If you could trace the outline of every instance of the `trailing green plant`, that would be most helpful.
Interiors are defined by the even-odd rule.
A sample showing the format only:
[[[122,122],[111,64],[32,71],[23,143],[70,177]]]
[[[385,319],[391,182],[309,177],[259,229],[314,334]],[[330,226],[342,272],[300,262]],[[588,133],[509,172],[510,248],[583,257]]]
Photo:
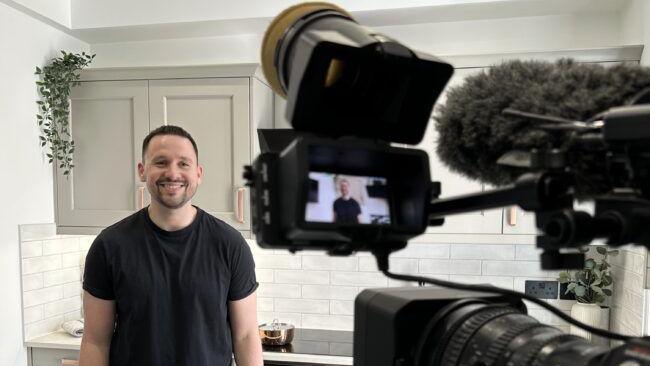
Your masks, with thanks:
[[[618,250],[610,250],[601,246],[597,246],[596,250],[600,258],[599,260],[591,258],[587,259],[583,269],[573,272],[566,271],[559,274],[558,282],[568,284],[566,293],[573,293],[579,303],[595,304],[602,304],[612,293],[610,287],[613,282],[610,269],[611,265],[607,262],[607,258],[618,255]],[[590,248],[584,247],[579,250],[585,254]]]
[[[40,75],[40,80],[36,81],[37,87],[41,98],[37,102],[39,109],[37,116],[38,125],[41,132],[40,139],[41,147],[49,146],[50,152],[46,154],[50,163],[57,163],[65,176],[69,176],[71,169],[74,167],[72,157],[74,150],[74,144],[69,127],[69,97],[71,86],[79,85],[80,71],[91,63],[95,56],[84,52],[77,54],[61,51],[62,56],[52,59],[49,64],[42,68],[36,67],[35,75]]]

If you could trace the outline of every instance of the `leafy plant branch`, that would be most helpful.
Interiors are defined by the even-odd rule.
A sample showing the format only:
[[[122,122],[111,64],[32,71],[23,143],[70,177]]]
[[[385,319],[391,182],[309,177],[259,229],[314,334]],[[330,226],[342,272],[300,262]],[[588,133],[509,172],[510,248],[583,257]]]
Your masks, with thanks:
[[[65,176],[69,176],[71,170],[74,166],[72,156],[74,149],[74,142],[70,133],[69,120],[69,96],[71,87],[79,85],[80,71],[91,63],[95,56],[86,53],[76,54],[61,51],[62,56],[52,59],[49,64],[42,68],[36,67],[35,75],[40,75],[40,80],[35,81],[41,98],[36,102],[40,108],[36,118],[41,132],[40,138],[41,147],[49,146],[50,152],[46,154],[50,163],[57,163]]]
[[[566,293],[573,293],[579,303],[595,304],[601,304],[613,293],[609,287],[613,284],[610,267],[612,266],[606,261],[609,256],[613,257],[619,254],[617,250],[608,250],[604,247],[598,246],[595,251],[602,257],[599,261],[591,258],[586,260],[584,268],[572,273],[567,271],[559,273],[559,282],[568,284]],[[588,252],[588,247],[580,249],[584,253]]]

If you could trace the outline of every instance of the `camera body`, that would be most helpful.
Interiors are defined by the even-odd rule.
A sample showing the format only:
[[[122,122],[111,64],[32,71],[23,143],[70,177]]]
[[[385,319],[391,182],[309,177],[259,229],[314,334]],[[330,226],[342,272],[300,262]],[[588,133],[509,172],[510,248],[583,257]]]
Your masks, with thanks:
[[[431,199],[433,185],[430,180],[428,155],[421,150],[393,147],[388,144],[365,139],[336,139],[322,138],[306,134],[295,134],[294,140],[280,151],[266,151],[259,156],[245,174],[251,187],[252,215],[253,230],[260,246],[267,248],[285,248],[293,251],[305,249],[325,249],[332,254],[348,254],[360,250],[396,250],[404,247],[409,239],[423,233],[428,224],[427,202]]]

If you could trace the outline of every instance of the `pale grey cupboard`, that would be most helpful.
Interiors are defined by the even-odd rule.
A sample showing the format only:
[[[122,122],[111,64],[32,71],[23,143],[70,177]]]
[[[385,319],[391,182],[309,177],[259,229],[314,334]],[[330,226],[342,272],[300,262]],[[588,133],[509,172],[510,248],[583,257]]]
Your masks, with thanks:
[[[81,85],[73,88],[70,97],[70,123],[72,136],[75,141],[74,167],[69,177],[63,175],[61,169],[55,168],[56,223],[58,232],[64,234],[93,234],[149,204],[150,198],[137,173],[137,164],[141,159],[141,143],[149,131],[163,124],[176,124],[188,130],[194,137],[199,148],[199,163],[205,167],[204,180],[192,202],[241,231],[250,231],[249,193],[241,175],[243,167],[258,153],[256,129],[260,127],[271,128],[273,124],[273,94],[259,75],[257,65],[233,65],[227,66],[172,67],[88,70],[83,73]]]

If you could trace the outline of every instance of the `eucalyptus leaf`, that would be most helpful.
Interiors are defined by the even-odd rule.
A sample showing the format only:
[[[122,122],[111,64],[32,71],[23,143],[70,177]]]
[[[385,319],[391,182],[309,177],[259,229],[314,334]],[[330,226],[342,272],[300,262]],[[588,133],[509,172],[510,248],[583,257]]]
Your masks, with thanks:
[[[595,266],[596,262],[592,259],[587,259],[585,262],[585,268],[587,269],[591,269]]]
[[[609,289],[604,288],[603,290],[602,288],[603,293],[608,296],[612,296],[612,291]]]
[[[614,257],[618,255],[619,253],[619,251],[617,250],[612,250],[608,252],[608,255]]]
[[[582,286],[577,286],[574,288],[574,292],[576,296],[580,297],[584,296],[586,292],[586,288]]]
[[[607,254],[607,250],[606,248],[601,246],[597,246],[596,249],[597,252],[602,255],[606,255]]]

